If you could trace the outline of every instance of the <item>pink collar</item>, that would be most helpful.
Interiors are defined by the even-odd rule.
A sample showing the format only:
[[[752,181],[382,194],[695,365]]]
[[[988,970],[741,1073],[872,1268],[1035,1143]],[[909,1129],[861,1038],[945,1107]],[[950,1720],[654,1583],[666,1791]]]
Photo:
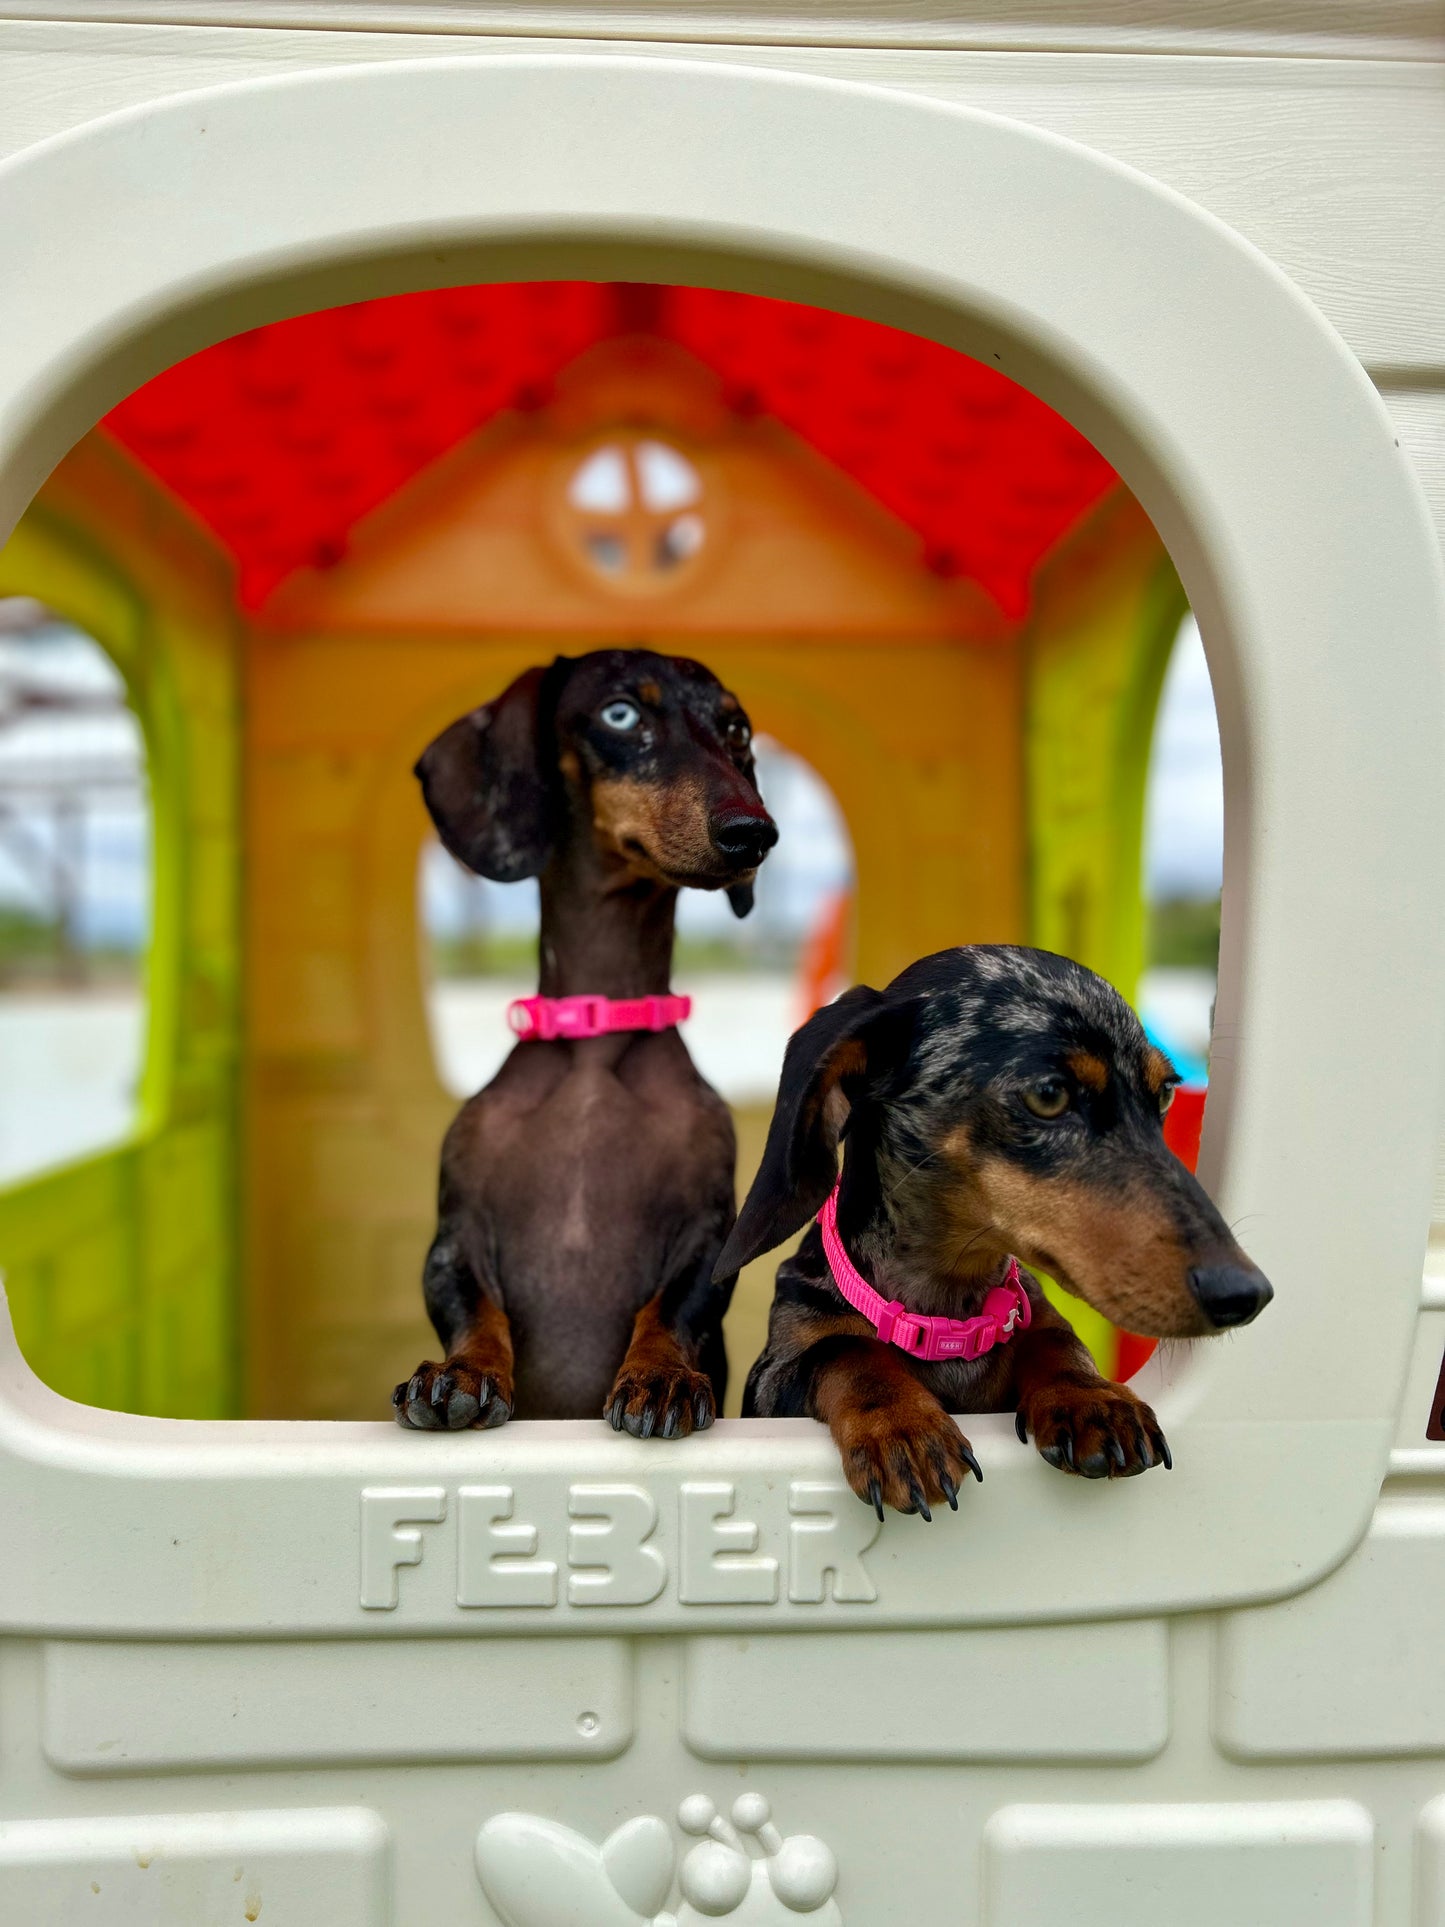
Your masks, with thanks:
[[[519,1041],[596,1038],[619,1032],[640,1031],[660,1032],[681,1022],[691,1014],[691,1000],[688,996],[653,995],[632,999],[611,999],[605,996],[584,994],[555,998],[539,996],[512,1001],[506,1019]]]
[[[837,1287],[849,1304],[876,1327],[881,1342],[894,1344],[914,1358],[931,1361],[950,1359],[975,1360],[1012,1337],[1016,1329],[1026,1329],[1031,1321],[1031,1304],[1020,1278],[1019,1262],[1011,1256],[1004,1283],[988,1290],[982,1314],[965,1320],[907,1312],[898,1300],[887,1301],[859,1273],[848,1258],[837,1229],[836,1216],[841,1178],[818,1213],[826,1256]]]

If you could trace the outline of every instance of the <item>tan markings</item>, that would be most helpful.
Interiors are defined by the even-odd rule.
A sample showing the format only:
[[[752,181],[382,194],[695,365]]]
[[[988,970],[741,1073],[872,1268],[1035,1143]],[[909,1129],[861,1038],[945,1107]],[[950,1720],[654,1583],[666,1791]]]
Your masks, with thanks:
[[[674,1331],[662,1318],[660,1294],[645,1304],[637,1314],[623,1370],[635,1372],[653,1372],[680,1365],[686,1367],[690,1364]]]
[[[943,1141],[953,1172],[939,1220],[932,1230],[941,1275],[964,1252],[971,1267],[988,1262],[996,1252],[1010,1252],[1024,1263],[1054,1276],[1059,1283],[1126,1330],[1153,1336],[1198,1336],[1209,1329],[1187,1285],[1187,1268],[1202,1256],[1185,1248],[1164,1198],[1154,1194],[1145,1176],[1121,1189],[1096,1187],[1077,1177],[1037,1176],[1006,1159],[976,1154],[965,1126]]]
[[[638,685],[638,693],[643,701],[654,706],[660,705],[662,700],[662,692],[659,684],[654,681],[644,681]]]
[[[866,1047],[860,1038],[846,1038],[837,1044],[825,1060],[811,1099],[807,1122],[809,1129],[820,1111],[826,1132],[835,1145],[851,1106],[839,1087],[844,1076],[860,1074],[866,1069],[867,1059]]]
[[[564,776],[573,783],[580,785],[582,778],[579,760],[574,748],[567,748],[559,755],[559,767]]]
[[[657,881],[672,882],[679,877],[716,873],[718,866],[709,831],[706,805],[701,785],[683,780],[666,787],[625,777],[594,780],[592,795],[594,829],[632,869]]]
[[[1098,1093],[1104,1092],[1108,1086],[1109,1070],[1104,1061],[1091,1052],[1080,1050],[1069,1055],[1065,1061],[1068,1068],[1082,1085]]]
[[[813,1415],[827,1424],[838,1448],[846,1479],[858,1497],[903,1511],[912,1510],[920,1493],[928,1505],[943,1503],[950,1486],[955,1497],[969,1476],[971,1455],[965,1439],[932,1392],[925,1388],[898,1352],[865,1339],[823,1364],[812,1379],[808,1402]]]
[[[737,698],[730,692],[724,691],[721,696],[719,707],[726,714],[736,714],[740,709],[740,704]]]
[[[1144,1077],[1150,1091],[1157,1096],[1168,1082],[1175,1078],[1177,1074],[1168,1058],[1156,1048],[1151,1046],[1144,1056]]]
[[[510,1407],[514,1402],[514,1354],[509,1322],[506,1313],[486,1297],[481,1297],[467,1334],[448,1356],[447,1365],[463,1364],[482,1376],[491,1378],[501,1399]]]
[[[660,1292],[637,1313],[628,1350],[607,1399],[604,1416],[618,1404],[636,1420],[649,1411],[659,1425],[670,1411],[675,1417],[677,1435],[687,1435],[698,1425],[710,1424],[715,1413],[715,1398],[710,1381],[696,1369],[693,1360],[663,1316]]]

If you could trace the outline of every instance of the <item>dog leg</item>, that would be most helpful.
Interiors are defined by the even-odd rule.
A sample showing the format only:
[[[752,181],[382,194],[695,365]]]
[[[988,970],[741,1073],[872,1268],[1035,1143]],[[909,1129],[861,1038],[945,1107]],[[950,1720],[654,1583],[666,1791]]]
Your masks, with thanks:
[[[514,1403],[513,1348],[507,1315],[481,1288],[453,1233],[444,1226],[432,1244],[424,1270],[424,1291],[428,1310],[448,1353],[443,1363],[424,1362],[410,1380],[398,1385],[391,1396],[398,1424],[418,1429],[489,1429],[507,1421]]]
[[[870,1337],[841,1332],[823,1337],[769,1375],[770,1409],[779,1414],[805,1413],[827,1425],[838,1447],[849,1486],[883,1518],[884,1505],[931,1520],[931,1505],[947,1502],[956,1511],[958,1491],[968,1476],[983,1477],[967,1438],[898,1352]]]
[[[638,1312],[629,1347],[602,1414],[614,1428],[642,1438],[684,1436],[712,1425],[725,1395],[727,1368],[721,1324],[736,1280],[731,1278],[713,1284],[711,1273],[721,1241],[656,1296]]]
[[[1129,1389],[1102,1378],[1083,1343],[1053,1307],[1036,1305],[1033,1324],[1009,1346],[1016,1396],[1016,1428],[1022,1442],[1031,1434],[1042,1457],[1056,1468],[1092,1479],[1134,1476],[1158,1464],[1172,1466],[1169,1448],[1153,1411]]]

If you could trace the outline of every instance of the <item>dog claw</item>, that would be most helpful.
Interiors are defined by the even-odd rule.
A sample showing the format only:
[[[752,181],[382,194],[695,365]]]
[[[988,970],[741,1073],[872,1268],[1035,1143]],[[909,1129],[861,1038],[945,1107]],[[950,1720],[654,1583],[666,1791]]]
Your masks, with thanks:
[[[708,1429],[712,1424],[715,1415],[710,1397],[701,1393],[694,1399],[693,1410],[693,1423],[696,1430]]]
[[[982,1483],[984,1476],[982,1468],[972,1450],[967,1444],[961,1441],[959,1449],[961,1455],[978,1483]]]
[[[958,1510],[957,1487],[952,1478],[946,1473],[940,1475],[940,1482],[950,1508],[956,1512]]]
[[[1161,1435],[1160,1442],[1160,1454],[1163,1466],[1168,1471],[1172,1471],[1173,1462],[1171,1453],[1166,1440]]]
[[[1028,1440],[1028,1433],[1026,1421],[1023,1413],[1020,1408],[1015,1414],[1015,1430],[1020,1443],[1027,1444]]]
[[[878,1480],[874,1478],[869,1481],[869,1497],[881,1524],[884,1520],[885,1516],[882,1497],[881,1486]]]
[[[1121,1471],[1125,1468],[1127,1461],[1126,1455],[1121,1444],[1116,1437],[1110,1437],[1108,1444],[1109,1453],[1116,1468]]]
[[[926,1496],[916,1478],[910,1474],[908,1482],[910,1499],[914,1510],[919,1513],[926,1522],[932,1523],[932,1515],[927,1503]]]

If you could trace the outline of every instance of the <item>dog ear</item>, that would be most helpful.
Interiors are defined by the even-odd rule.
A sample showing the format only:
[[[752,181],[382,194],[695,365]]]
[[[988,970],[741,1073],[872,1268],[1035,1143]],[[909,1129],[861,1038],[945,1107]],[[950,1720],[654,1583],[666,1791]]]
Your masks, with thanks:
[[[726,1278],[800,1229],[822,1206],[838,1177],[837,1150],[849,1107],[868,1077],[870,1039],[876,1046],[879,1024],[904,1015],[883,994],[861,984],[818,1011],[791,1037],[785,1055],[778,1094],[760,1167],[714,1270],[714,1279]]]
[[[739,883],[728,887],[726,893],[729,904],[735,917],[742,919],[750,914],[754,906],[754,886],[750,883]]]
[[[551,732],[550,696],[561,658],[550,669],[532,668],[522,674],[494,701],[459,718],[430,744],[414,766],[427,808],[448,852],[473,872],[502,883],[538,876],[549,858],[552,837]]]

